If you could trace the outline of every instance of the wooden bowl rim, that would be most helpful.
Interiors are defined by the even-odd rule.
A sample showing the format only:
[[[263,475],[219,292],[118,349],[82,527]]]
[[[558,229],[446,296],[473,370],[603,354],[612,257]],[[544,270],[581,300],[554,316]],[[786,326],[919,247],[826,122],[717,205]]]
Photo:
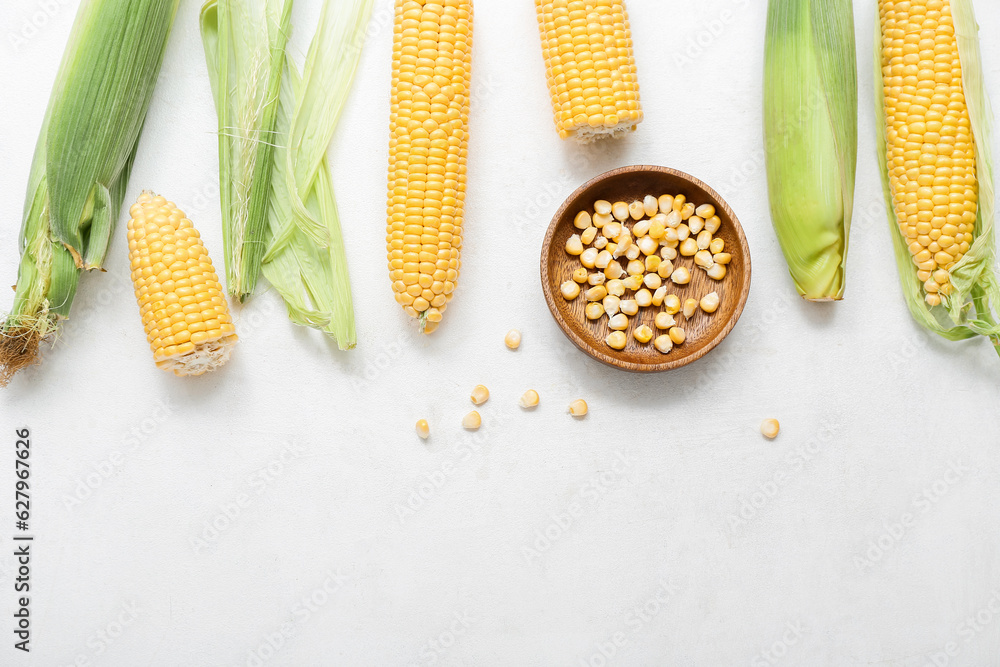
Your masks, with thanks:
[[[699,360],[720,344],[730,333],[740,318],[748,298],[751,280],[751,260],[748,243],[740,221],[726,201],[712,188],[698,178],[676,169],[655,165],[631,165],[610,170],[587,181],[568,196],[552,218],[542,244],[540,270],[543,293],[550,312],[564,334],[582,351],[591,357],[608,365],[631,372],[660,372],[679,368]],[[618,359],[591,345],[574,331],[565,320],[555,302],[555,298],[550,286],[549,259],[552,241],[561,220],[570,206],[587,190],[609,179],[625,174],[643,172],[663,173],[687,182],[705,191],[712,198],[717,209],[722,209],[731,221],[739,242],[741,258],[745,269],[736,307],[730,319],[707,344],[683,356],[657,363],[629,362]]]

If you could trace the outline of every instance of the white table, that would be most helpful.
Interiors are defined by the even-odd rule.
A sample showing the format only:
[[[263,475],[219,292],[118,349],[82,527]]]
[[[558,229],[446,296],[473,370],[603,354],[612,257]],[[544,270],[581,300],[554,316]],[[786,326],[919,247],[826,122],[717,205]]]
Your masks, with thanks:
[[[331,150],[351,269],[360,344],[349,354],[288,321],[276,293],[264,293],[235,313],[241,343],[226,369],[197,379],[178,379],[153,367],[128,280],[124,227],[118,229],[105,274],[86,276],[60,344],[1,394],[0,610],[10,627],[13,610],[13,431],[26,424],[33,432],[32,654],[20,654],[5,630],[0,663],[16,665],[661,665],[1000,665],[1000,411],[1000,361],[985,340],[955,345],[932,337],[911,322],[898,287],[873,145],[872,66],[873,2],[856,2],[861,108],[856,209],[844,303],[804,304],[794,292],[769,222],[763,169],[760,109],[764,0],[630,1],[645,119],[634,136],[587,151],[560,141],[553,129],[532,2],[477,2],[472,125],[463,263],[456,297],[436,334],[422,339],[391,297],[384,255],[384,201],[391,33],[390,2],[379,0],[354,89]],[[752,248],[754,281],[744,316],[730,337],[702,362],[668,374],[637,377],[587,359],[556,329],[540,293],[537,253],[551,213],[579,183],[605,170],[631,163],[661,163],[693,173],[716,188],[740,215]],[[221,267],[215,121],[198,30],[198,2],[185,0],[177,20],[130,184],[129,199],[152,187],[185,207]],[[77,2],[70,0],[14,0],[0,6],[0,86],[5,92],[0,130],[0,272],[5,285],[14,283],[17,230],[33,147]],[[470,389],[481,382],[493,393],[477,435],[461,431]],[[319,10],[319,0],[299,0],[293,48],[303,53]],[[987,85],[1000,96],[1000,45],[989,31],[983,44]],[[528,387],[541,393],[541,407],[526,414],[515,403]],[[771,443],[757,432],[764,417],[780,418],[782,434]],[[996,27],[1000,6],[979,0],[980,23]],[[591,404],[587,419],[574,421],[565,410],[579,396]],[[502,337],[512,327],[524,332],[520,351],[506,350]],[[434,435],[425,444],[412,431],[417,418],[428,418]],[[32,16],[41,26],[20,44],[11,39]]]

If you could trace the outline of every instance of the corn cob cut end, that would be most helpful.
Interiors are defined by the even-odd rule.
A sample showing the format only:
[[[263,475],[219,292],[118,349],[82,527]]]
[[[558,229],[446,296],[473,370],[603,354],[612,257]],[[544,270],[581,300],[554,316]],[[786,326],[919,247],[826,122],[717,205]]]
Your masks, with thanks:
[[[609,125],[580,125],[568,130],[560,130],[560,137],[571,139],[580,144],[589,144],[601,139],[613,139],[620,138],[634,131],[641,117],[641,111],[636,122],[620,123]]]
[[[131,208],[128,226],[129,254],[136,297],[156,366],[180,376],[199,375],[225,365],[237,339],[223,291],[208,254],[191,222],[175,204],[146,190]]]

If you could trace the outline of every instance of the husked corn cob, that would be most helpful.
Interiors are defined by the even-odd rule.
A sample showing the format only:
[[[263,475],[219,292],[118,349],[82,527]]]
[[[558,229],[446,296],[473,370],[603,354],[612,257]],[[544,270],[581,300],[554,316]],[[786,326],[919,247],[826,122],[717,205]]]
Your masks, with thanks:
[[[431,333],[438,325],[455,288],[459,271],[465,191],[470,91],[473,7],[471,0],[396,0],[395,11],[390,128],[387,247],[391,280],[396,300],[411,317],[419,318],[422,333]]]
[[[962,259],[974,241],[978,193],[974,143],[962,80],[962,70],[949,0],[879,1],[882,36],[882,66],[888,166],[894,212],[899,228],[905,239],[928,305],[936,306],[953,291],[949,271]]]
[[[157,366],[181,376],[198,375],[225,364],[237,339],[222,289],[208,254],[190,220],[172,202],[146,191],[131,208],[128,226],[129,255],[136,297],[149,343]]]
[[[583,144],[605,136],[620,136],[634,129],[642,119],[637,78],[627,13],[622,0],[536,0],[536,8],[555,120],[560,138],[572,137]]]

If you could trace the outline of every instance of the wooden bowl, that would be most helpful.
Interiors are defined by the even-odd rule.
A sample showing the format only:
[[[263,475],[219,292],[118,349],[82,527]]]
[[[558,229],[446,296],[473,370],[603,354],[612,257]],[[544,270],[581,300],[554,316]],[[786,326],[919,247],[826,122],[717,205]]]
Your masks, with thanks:
[[[637,165],[619,168],[596,177],[580,187],[563,203],[552,220],[542,246],[540,266],[543,291],[550,311],[564,333],[576,346],[593,358],[615,367],[634,372],[650,372],[671,370],[698,360],[719,344],[731,331],[740,317],[748,297],[751,278],[751,258],[744,232],[734,212],[715,191],[699,180],[683,172],[660,166]],[[610,331],[607,316],[595,321],[587,320],[583,312],[587,303],[583,293],[588,286],[583,284],[580,297],[568,302],[560,294],[560,284],[571,279],[572,272],[581,266],[579,259],[566,253],[565,245],[570,235],[580,232],[572,225],[576,214],[583,209],[593,213],[593,202],[603,199],[611,202],[641,200],[647,195],[682,194],[697,205],[708,203],[714,206],[722,225],[714,236],[724,239],[725,251],[732,255],[727,274],[722,281],[713,280],[688,257],[677,257],[673,264],[688,267],[692,277],[688,285],[675,285],[667,279],[668,294],[676,294],[683,303],[688,298],[698,299],[713,291],[718,293],[721,304],[714,314],[706,314],[699,309],[688,321],[681,313],[674,316],[687,335],[685,342],[663,355],[651,343],[639,344],[630,332],[642,323],[654,330],[654,337],[663,333],[655,328],[653,320],[662,307],[643,307],[637,316],[630,318],[627,347],[619,351],[608,346],[604,339]],[[624,256],[618,260],[624,267],[627,262]]]

